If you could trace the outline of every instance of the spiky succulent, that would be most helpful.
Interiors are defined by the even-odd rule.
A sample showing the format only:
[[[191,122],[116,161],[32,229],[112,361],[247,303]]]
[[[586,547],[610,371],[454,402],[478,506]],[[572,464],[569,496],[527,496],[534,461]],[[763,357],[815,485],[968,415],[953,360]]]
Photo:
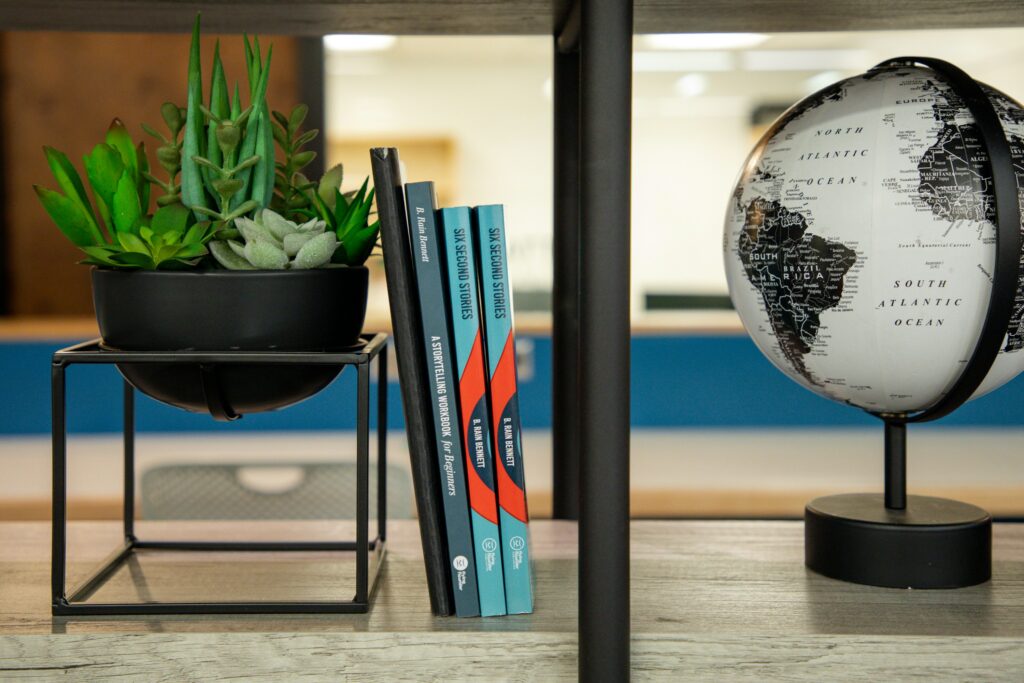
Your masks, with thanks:
[[[164,206],[175,203],[181,203],[181,187],[177,180],[181,170],[181,156],[182,142],[180,138],[180,133],[185,124],[185,109],[171,102],[165,102],[161,107],[161,115],[170,133],[170,138],[147,124],[142,124],[142,129],[162,143],[156,150],[157,161],[168,174],[168,180],[165,182],[146,172],[142,174],[149,182],[160,187],[165,194],[157,198],[157,206]]]
[[[274,186],[274,146],[272,128],[266,98],[272,50],[268,49],[265,62],[257,38],[252,45],[246,36],[244,41],[248,75],[249,106],[242,108],[237,82],[231,98],[217,43],[214,53],[208,104],[204,104],[199,46],[200,24],[198,15],[193,30],[188,71],[188,94],[181,163],[181,194],[183,203],[193,210],[199,220],[211,219],[223,226],[237,217],[267,206],[271,199]]]
[[[301,171],[316,158],[316,151],[301,149],[317,137],[319,131],[315,129],[302,131],[301,127],[308,114],[308,105],[298,104],[287,114],[277,111],[272,112],[275,122],[273,130],[274,139],[281,149],[284,160],[276,163],[275,191],[271,206],[276,211],[289,218],[294,217],[301,210],[309,206],[311,202],[306,192],[316,187]]]
[[[363,265],[376,245],[379,232],[379,221],[369,221],[373,205],[374,189],[368,189],[368,177],[357,192],[344,193],[340,191],[343,175],[343,167],[339,164],[330,169],[323,175],[315,189],[305,192],[312,206],[299,212],[310,217],[317,217],[325,222],[328,230],[335,233],[340,244],[332,259],[334,263],[354,266]]]
[[[325,231],[326,223],[321,220],[313,219],[301,224],[286,219],[268,208],[256,213],[255,219],[236,218],[234,224],[244,243],[234,239],[211,241],[210,250],[216,260],[228,270],[259,270],[310,269],[328,265],[339,244],[333,232]]]
[[[94,213],[85,183],[64,153],[49,147],[44,148],[47,161],[62,193],[36,185],[34,190],[50,217],[67,238],[87,254],[85,263],[121,268],[180,268],[195,265],[207,251],[205,245],[211,235],[208,222],[196,223],[191,214],[181,203],[172,202],[162,206],[152,216],[148,215],[150,185],[146,177],[148,166],[143,145],[135,146],[120,120],[115,119],[108,130],[104,140],[83,158],[86,176],[98,213]]]

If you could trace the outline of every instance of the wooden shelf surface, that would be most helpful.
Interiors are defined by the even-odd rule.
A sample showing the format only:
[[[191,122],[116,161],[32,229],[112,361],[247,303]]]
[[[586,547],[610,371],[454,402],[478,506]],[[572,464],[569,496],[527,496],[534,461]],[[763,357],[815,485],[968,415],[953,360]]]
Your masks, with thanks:
[[[995,525],[993,582],[961,590],[917,591],[872,588],[830,580],[807,571],[802,564],[802,525],[797,522],[743,522],[643,521],[632,523],[632,654],[635,680],[800,681],[845,680],[1018,680],[1024,665],[1024,525]],[[71,680],[123,677],[140,680],[208,680],[244,674],[246,680],[278,680],[301,675],[306,680],[394,681],[399,680],[576,680],[576,525],[569,522],[535,521],[533,528],[538,611],[532,615],[484,619],[435,618],[429,614],[415,521],[392,522],[388,555],[375,603],[368,615],[285,617],[280,616],[52,618],[49,612],[49,526],[43,523],[0,523],[0,669],[6,677],[61,674]],[[323,554],[287,557],[244,554],[149,554],[119,571],[94,599],[289,597],[328,596],[351,585],[352,562]],[[340,523],[194,523],[175,524],[192,537],[312,537],[342,537],[351,530]],[[115,523],[92,522],[71,526],[73,573],[84,573],[107,552],[118,534]],[[148,537],[167,532],[143,526],[140,532]]]
[[[319,36],[328,33],[383,33],[417,35],[444,34],[551,34],[568,14],[570,0],[217,0],[206,2],[175,0],[0,0],[0,26],[4,30],[55,30],[151,32],[187,32],[195,12],[201,8],[208,32],[252,32]],[[887,0],[740,0],[636,0],[634,29],[638,33],[695,32],[770,32],[1004,27],[1024,25],[1024,4],[1013,0],[904,0],[898,3]]]

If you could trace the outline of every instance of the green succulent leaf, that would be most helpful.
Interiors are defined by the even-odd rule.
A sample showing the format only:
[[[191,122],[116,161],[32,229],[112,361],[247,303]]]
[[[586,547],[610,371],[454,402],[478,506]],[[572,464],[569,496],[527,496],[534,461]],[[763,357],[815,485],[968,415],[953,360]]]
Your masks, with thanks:
[[[120,180],[125,173],[125,167],[119,152],[106,143],[98,143],[89,154],[82,158],[87,176],[96,198],[99,211],[102,218],[111,232],[115,229],[111,217],[115,194]]]
[[[115,118],[110,125],[106,134],[106,143],[116,150],[120,156],[125,168],[129,170],[130,177],[133,182],[137,182],[140,176],[140,171],[136,147],[123,123],[120,119]]]
[[[86,246],[101,245],[104,241],[90,220],[80,202],[75,201],[54,191],[35,184],[35,191],[48,214],[64,235],[74,244],[81,247]]]
[[[149,250],[143,240],[137,235],[127,232],[119,232],[117,236],[118,241],[123,249],[127,252],[129,252],[149,255]]]
[[[255,112],[252,119],[246,127],[244,137],[241,145],[240,158],[247,158],[257,154],[257,145],[262,137],[259,130],[259,123],[266,107],[265,102],[273,49],[272,45],[268,50],[266,63],[260,66],[259,77],[255,91],[251,93],[250,104],[250,109]],[[251,188],[257,183],[266,183],[264,177],[253,178],[254,169],[244,169],[239,177],[243,182],[243,190],[234,197],[232,203],[232,208],[253,195]],[[270,198],[266,196],[265,200],[257,200],[260,206],[265,206]],[[258,59],[258,38],[256,51]]]
[[[322,201],[332,212],[335,206],[336,197],[343,181],[343,176],[344,170],[342,164],[337,164],[324,173],[318,184],[317,193]]]
[[[364,197],[368,182],[368,177],[349,205],[347,210],[342,218],[336,225],[336,232],[340,240],[345,241],[350,232],[365,225],[372,207],[373,190],[369,191],[369,196]]]
[[[249,200],[242,204],[221,219],[225,222],[229,222],[237,218],[253,211],[259,208],[258,203],[254,200]]]
[[[273,128],[269,115],[269,109],[265,101],[260,111],[258,125],[261,138],[257,146],[256,152],[260,157],[260,161],[253,170],[253,185],[252,198],[260,203],[261,208],[268,206],[273,198],[275,173],[274,164],[274,141],[272,132]]]
[[[335,190],[333,209],[333,224],[336,228],[344,223],[346,218],[351,210],[351,204],[345,196],[340,190]]]
[[[251,92],[258,78],[257,74],[255,72],[255,64],[254,57],[249,39],[247,34],[243,32],[244,53],[246,62],[248,82],[249,86]]]
[[[140,200],[140,205],[144,213],[148,212],[150,200],[150,184],[146,177],[149,173],[149,162],[145,150],[144,143],[140,142],[135,148],[136,162],[138,173],[135,179]]]
[[[161,106],[161,116],[171,132],[172,136],[176,138],[181,129],[185,123],[181,108],[171,102],[164,102]]]
[[[220,219],[220,215],[217,211],[203,207],[192,207],[193,212],[216,219]]]
[[[311,181],[301,172],[296,172],[293,177],[293,181],[297,190],[306,191],[314,188],[317,185]]]
[[[307,150],[293,155],[292,160],[293,169],[298,170],[303,168],[313,161],[317,155],[315,151]]]
[[[80,249],[90,257],[83,262],[98,265],[119,266],[120,264],[113,257],[120,252],[109,247],[93,246],[80,246]]]
[[[294,138],[295,135],[304,122],[308,114],[308,106],[304,104],[297,104],[292,110],[289,116],[287,125],[288,127],[289,137]]]
[[[119,234],[136,232],[138,228],[138,221],[143,216],[136,185],[126,169],[119,181],[113,199],[113,204],[111,213],[115,229]]]
[[[289,259],[285,252],[273,243],[263,240],[247,242],[245,249],[246,260],[258,269],[273,270],[279,270],[287,267]]]
[[[283,239],[283,248],[286,254],[290,257],[294,257],[304,245],[316,236],[314,233],[297,232],[291,234],[285,235]]]
[[[184,244],[177,247],[173,257],[183,259],[200,257],[209,253],[206,245],[200,244]]]
[[[211,161],[203,157],[197,155],[193,157],[192,161],[196,164],[204,168],[219,172],[221,168],[215,164]]]
[[[258,217],[258,222],[272,234],[278,241],[282,240],[287,235],[296,232],[297,227],[293,222],[289,221],[277,213],[269,209],[264,209]]]
[[[280,241],[270,229],[264,225],[247,218],[240,217],[235,220],[235,226],[239,231],[247,243],[258,241],[265,241],[275,245],[280,244]]]
[[[80,205],[93,231],[97,243],[104,241],[92,210],[90,202],[81,178],[65,154],[53,148],[44,147],[44,152],[47,162],[58,185],[68,199]]]
[[[226,197],[230,197],[242,189],[243,182],[239,179],[229,178],[219,178],[212,181],[212,184],[216,192],[220,195]]]
[[[293,147],[294,149],[300,148],[315,139],[319,133],[319,129],[309,129],[293,141]]]
[[[157,234],[162,234],[174,231],[183,232],[189,227],[189,222],[191,218],[191,212],[183,205],[179,203],[175,203],[159,208],[154,214],[151,221],[150,226],[153,232]]]
[[[218,166],[231,167],[237,157],[236,151],[239,143],[242,138],[242,129],[239,123],[231,121],[225,121],[217,124],[213,132],[212,144],[220,149],[220,158],[210,158]]]
[[[159,146],[156,153],[159,163],[169,173],[175,172],[179,167],[181,160],[181,156],[180,151],[176,145],[170,144]]]
[[[202,102],[202,83],[199,36],[200,32],[200,19],[197,15],[192,34],[188,71],[188,93],[182,161],[182,200],[185,205],[199,214],[198,208],[208,208],[201,168],[195,161],[195,157],[201,157],[204,151],[200,146],[205,127],[205,118],[200,109]]]
[[[173,142],[167,138],[164,134],[158,131],[148,124],[146,123],[142,123],[141,126],[144,132],[166,144],[170,144]]]
[[[253,39],[253,48],[254,68],[257,75],[262,74],[264,67],[262,52],[259,41],[259,37],[257,34]],[[250,91],[252,94],[253,90],[252,83],[250,83]],[[268,53],[268,64],[269,62],[269,51]]]
[[[120,267],[132,267],[150,270],[156,269],[157,265],[153,260],[149,253],[142,253],[134,251],[125,251],[118,254],[114,257]]]
[[[185,244],[203,243],[208,238],[209,234],[210,222],[201,222],[192,225],[184,235],[181,241]]]
[[[254,155],[238,163],[233,170],[235,172],[248,168],[255,165],[260,162],[261,158],[259,155]]]
[[[379,221],[354,232],[347,237],[344,243],[345,250],[347,258],[345,264],[353,266],[362,265],[371,254],[376,243],[379,232]]]
[[[316,268],[328,264],[338,246],[338,240],[333,232],[325,232],[312,238],[301,247],[295,257],[291,267],[298,269],[309,269]]]
[[[289,143],[286,130],[278,122],[274,122],[271,127],[273,139],[284,149],[288,149]]]
[[[227,243],[229,247],[235,254],[244,259],[245,257],[244,248],[245,250],[244,244],[240,243],[235,240],[228,240]]]

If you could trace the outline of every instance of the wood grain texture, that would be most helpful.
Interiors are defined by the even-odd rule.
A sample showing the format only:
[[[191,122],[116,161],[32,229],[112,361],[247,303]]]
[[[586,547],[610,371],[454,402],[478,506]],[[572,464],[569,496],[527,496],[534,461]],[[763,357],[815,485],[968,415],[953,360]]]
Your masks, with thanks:
[[[809,573],[802,565],[802,527],[796,522],[633,522],[633,663],[636,680],[809,681],[945,680],[1016,681],[1024,664],[1024,526],[998,524],[995,531],[995,579],[987,585],[953,591],[912,591],[872,588],[838,582]],[[537,612],[533,615],[486,619],[435,618],[429,614],[415,522],[392,523],[388,558],[374,606],[368,615],[281,617],[50,618],[48,606],[48,526],[38,523],[0,523],[0,678],[92,680],[121,677],[134,680],[205,680],[243,674],[247,680],[478,680],[574,680],[576,649],[576,527],[571,522],[535,522]],[[244,592],[264,597],[321,593],[349,585],[347,563],[318,554],[297,558],[171,553],[143,558],[133,573],[125,568],[107,590],[127,598],[191,594],[197,598]],[[292,524],[189,523],[172,527],[188,534],[256,536],[341,537],[352,530],[345,524],[315,523],[299,534]],[[75,557],[95,562],[114,541],[117,526],[103,522],[75,524],[72,547]],[[151,537],[171,527],[152,523],[140,531]]]
[[[816,490],[767,491],[756,489],[731,489],[703,490],[672,488],[660,489],[643,489],[633,488],[630,498],[631,516],[635,519],[725,518],[744,519],[799,519],[808,501],[820,495],[846,492],[839,489],[827,492]],[[993,488],[964,487],[952,488],[916,488],[914,493],[967,501],[981,507],[997,518],[1024,518],[1024,486]],[[77,498],[69,500],[68,518],[72,520],[119,520],[123,509],[121,498]],[[48,498],[0,500],[0,521],[44,521],[50,518],[52,507]],[[534,519],[550,519],[553,513],[552,490],[537,488],[528,489],[528,509]]]
[[[299,35],[320,35],[334,32],[416,34],[551,34],[566,16],[570,0],[288,0],[221,0],[200,3],[190,0],[35,0],[30,4],[17,0],[0,0],[0,26],[7,30],[146,31],[186,32],[196,11],[202,9],[205,25],[212,31],[283,33]],[[1014,0],[906,0],[898,3],[887,0],[696,0],[637,0],[635,7],[635,31],[639,33],[726,31],[756,31],[763,32],[894,29],[971,28],[1024,25],[1024,7]]]
[[[42,32],[4,34],[0,43],[0,103],[5,231],[10,284],[9,303],[14,315],[52,316],[57,315],[89,316],[93,312],[89,268],[75,265],[84,256],[63,236],[49,218],[32,190],[33,183],[56,188],[41,149],[46,144],[65,152],[83,176],[82,157],[101,141],[114,116],[121,118],[135,142],[144,141],[157,177],[166,177],[155,161],[153,140],[139,128],[144,121],[163,131],[159,108],[165,100],[185,104],[189,38],[182,35],[95,35]],[[297,101],[299,73],[294,38],[265,36],[264,49],[272,41],[274,50],[269,101],[271,108],[289,110]],[[236,36],[218,36],[209,31],[202,41],[204,64],[211,64],[215,40],[222,38],[221,52],[228,78],[246,84],[243,42]],[[79,333],[79,328],[61,328],[59,321],[52,331]],[[20,13],[36,6],[15,2]],[[204,68],[204,82],[208,85],[209,67]]]
[[[576,681],[576,639],[574,634],[524,633],[511,638],[505,633],[479,633],[469,639],[454,633],[413,634],[355,632],[341,636],[326,634],[202,634],[70,635],[57,639],[38,635],[0,638],[0,674],[7,680],[116,680],[208,681],[241,678],[248,680],[353,681],[381,683],[396,681]],[[640,635],[634,639],[631,654],[634,680],[677,681],[804,681],[816,683],[823,681],[1015,681],[1024,662],[1024,652],[1016,640],[993,638],[921,638],[721,636]]]

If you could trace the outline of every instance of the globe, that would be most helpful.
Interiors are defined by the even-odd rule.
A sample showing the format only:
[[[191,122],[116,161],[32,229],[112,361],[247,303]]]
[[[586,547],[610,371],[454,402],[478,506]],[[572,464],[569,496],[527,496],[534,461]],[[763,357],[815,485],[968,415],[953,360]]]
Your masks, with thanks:
[[[914,65],[881,68],[837,82],[794,105],[771,126],[747,159],[730,200],[724,231],[725,268],[732,301],[744,326],[762,352],[789,377],[819,395],[876,413],[904,414],[927,409],[941,399],[959,377],[977,342],[990,298],[995,257],[995,210],[991,171],[973,116],[951,87],[937,72]],[[999,387],[1024,370],[1024,282],[1018,282],[1011,319],[998,354],[974,398]],[[1004,128],[1020,188],[1024,179],[1024,109],[1007,95],[982,85]]]

